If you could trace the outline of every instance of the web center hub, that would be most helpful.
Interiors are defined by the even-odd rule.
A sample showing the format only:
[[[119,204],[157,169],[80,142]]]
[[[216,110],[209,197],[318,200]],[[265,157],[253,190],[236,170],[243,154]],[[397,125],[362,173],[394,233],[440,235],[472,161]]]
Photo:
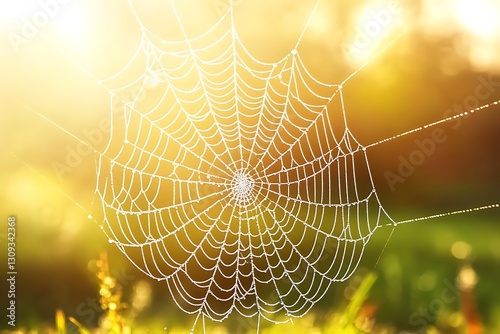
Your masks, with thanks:
[[[245,172],[240,171],[236,173],[231,181],[231,189],[233,197],[238,205],[243,205],[248,204],[252,198],[252,194],[255,186],[255,182],[251,176]]]

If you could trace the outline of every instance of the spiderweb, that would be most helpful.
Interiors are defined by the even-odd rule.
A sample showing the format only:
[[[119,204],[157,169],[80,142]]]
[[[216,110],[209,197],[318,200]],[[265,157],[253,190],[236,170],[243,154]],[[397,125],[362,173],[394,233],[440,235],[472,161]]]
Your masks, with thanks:
[[[104,222],[101,227],[109,238],[142,272],[157,280],[165,280],[174,299],[182,310],[220,321],[234,311],[248,317],[258,316],[273,322],[304,315],[327,291],[332,283],[348,279],[357,268],[369,239],[380,226],[396,225],[379,202],[365,149],[380,143],[362,146],[347,127],[342,84],[326,84],[317,80],[308,72],[298,51],[302,36],[286,56],[275,62],[264,62],[254,57],[241,40],[235,27],[232,5],[212,28],[197,37],[188,36],[174,4],[170,2],[174,17],[183,34],[183,41],[165,40],[148,29],[135,13],[142,30],[140,45],[131,61],[119,76],[138,63],[142,66],[138,76],[127,85],[111,90],[113,123],[111,140],[99,159],[96,192],[102,203]]]

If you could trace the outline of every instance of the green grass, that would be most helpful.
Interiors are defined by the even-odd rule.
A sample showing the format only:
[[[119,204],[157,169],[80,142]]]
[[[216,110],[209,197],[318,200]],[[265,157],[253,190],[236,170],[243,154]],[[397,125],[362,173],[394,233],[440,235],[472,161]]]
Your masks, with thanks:
[[[415,333],[422,329],[430,333],[466,333],[471,324],[464,310],[463,294],[457,294],[453,300],[441,303],[443,290],[455,284],[461,269],[470,264],[479,278],[471,295],[477,308],[476,315],[487,333],[500,332],[500,292],[497,288],[500,271],[500,258],[497,220],[486,215],[479,220],[476,215],[452,217],[398,226],[387,244],[391,228],[383,228],[377,231],[368,245],[360,267],[351,279],[334,285],[329,293],[304,317],[285,324],[276,325],[262,322],[261,333],[369,333],[373,332],[396,333],[403,331]],[[106,258],[97,261],[92,279],[101,308],[98,322],[90,324],[76,314],[72,307],[59,311],[53,310],[54,317],[49,321],[35,313],[30,327],[23,327],[20,321],[17,333],[55,333],[62,334],[85,333],[189,333],[195,317],[185,315],[172,304],[165,301],[166,285],[156,285],[141,274],[130,271],[135,278],[129,286],[122,287],[109,269]],[[228,321],[221,323],[207,322],[207,333],[231,334],[242,333],[255,333],[256,322],[231,316]],[[470,245],[471,255],[465,259],[457,259],[451,252],[452,247],[458,240]],[[115,269],[125,267],[130,270],[130,264],[120,261],[120,253],[110,255],[110,266]],[[439,304],[439,309],[426,318],[423,310],[431,308]],[[201,332],[201,327],[197,326],[195,333]],[[65,293],[60,290],[49,293]],[[14,333],[6,330],[0,333]],[[238,326],[242,323],[249,325]]]

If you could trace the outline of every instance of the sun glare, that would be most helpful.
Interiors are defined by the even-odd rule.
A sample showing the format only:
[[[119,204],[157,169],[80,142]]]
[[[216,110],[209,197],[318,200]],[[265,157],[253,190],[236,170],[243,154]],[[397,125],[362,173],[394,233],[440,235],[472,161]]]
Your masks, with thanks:
[[[5,30],[10,29],[17,22],[21,21],[23,17],[29,16],[28,15],[36,5],[36,1],[24,1],[4,0],[0,0],[0,29]]]
[[[347,52],[346,56],[350,60],[360,64],[365,62],[379,50],[383,44],[400,24],[402,20],[403,8],[396,3],[385,4],[381,4],[377,2],[372,2],[362,8],[355,17],[354,24],[356,28],[354,30],[355,34],[348,45],[343,48]]]
[[[455,42],[455,47],[457,54],[467,58],[474,69],[482,71],[500,71],[500,2],[496,0],[445,0],[438,2],[427,0],[423,2],[424,6],[420,20],[421,26],[429,36],[452,38]]]
[[[78,3],[75,3],[70,6],[64,9],[64,13],[55,19],[54,24],[58,29],[61,32],[71,41],[75,41],[76,43],[80,43],[85,38],[85,34],[88,28],[86,23],[90,19],[86,15],[84,8]]]
[[[499,7],[498,3],[490,0],[461,0],[456,2],[456,15],[460,23],[471,33],[485,37],[493,35],[498,36],[500,25],[500,20]]]
[[[500,69],[500,63],[499,59],[500,51],[500,2],[491,0],[461,0],[456,3],[455,11],[455,15],[459,25],[463,27],[464,31],[468,37],[467,42],[470,46],[469,57],[472,65],[481,70],[487,70]]]
[[[0,29],[10,35],[15,34],[17,38],[14,40],[24,43],[40,33],[48,33],[53,31],[57,34],[64,34],[69,40],[79,42],[84,37],[87,27],[86,23],[85,10],[79,1],[56,0],[36,1],[29,0],[25,1],[4,0],[0,0]]]
[[[0,13],[2,18],[10,17],[13,18],[17,18],[21,17],[26,14],[31,10],[36,3],[35,1],[22,1],[4,0],[0,2]]]

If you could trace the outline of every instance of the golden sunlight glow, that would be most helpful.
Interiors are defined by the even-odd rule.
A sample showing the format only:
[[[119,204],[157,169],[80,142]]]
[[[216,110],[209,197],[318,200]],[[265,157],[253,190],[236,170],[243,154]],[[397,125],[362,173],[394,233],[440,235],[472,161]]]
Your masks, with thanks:
[[[79,3],[75,3],[67,7],[61,15],[55,18],[54,24],[60,32],[64,33],[68,39],[77,43],[81,42],[83,38],[84,40],[86,30],[88,29],[87,25],[89,22],[90,18],[85,16],[86,12]]]
[[[14,1],[0,0],[0,29],[3,30],[11,29],[16,23],[21,21],[23,17],[27,17],[31,11],[34,6],[36,6],[36,1]]]
[[[2,0],[0,3],[0,11],[2,19],[8,17],[15,18],[19,18],[23,16],[28,14],[31,8],[36,5],[36,1],[12,1]]]
[[[454,40],[456,54],[468,59],[472,67],[481,71],[500,71],[500,2],[496,0],[445,0],[437,2],[432,0],[424,0],[422,14],[420,18],[421,28],[429,35],[440,37],[450,38]]]
[[[456,15],[460,23],[470,32],[481,36],[490,35],[498,35],[500,27],[499,7],[498,3],[491,0],[461,0],[456,2],[456,10],[455,8]]]
[[[467,40],[466,42],[469,46],[469,59],[472,65],[480,70],[492,70],[496,68],[500,69],[500,2],[493,0],[461,0],[456,2],[455,13],[458,24],[463,27]]]
[[[59,34],[60,33],[64,34],[69,39],[78,43],[80,39],[82,39],[87,28],[86,23],[90,21],[88,17],[85,17],[85,11],[80,2],[76,1],[62,0],[30,0],[24,1],[0,0],[0,30],[12,34],[16,34],[16,40],[24,43],[33,38],[41,32],[47,32],[52,30]]]
[[[347,45],[343,45],[343,50],[348,60],[359,65],[365,62],[379,51],[385,43],[387,44],[389,36],[393,35],[395,29],[399,26],[402,21],[403,9],[402,5],[397,1],[390,1],[386,2],[372,1],[365,6],[360,8],[359,12],[355,17],[353,35]]]
[[[308,26],[311,33],[323,39],[327,37],[331,32],[333,28],[334,24],[333,25],[334,18],[332,14],[334,9],[328,8],[330,10],[317,11]]]

